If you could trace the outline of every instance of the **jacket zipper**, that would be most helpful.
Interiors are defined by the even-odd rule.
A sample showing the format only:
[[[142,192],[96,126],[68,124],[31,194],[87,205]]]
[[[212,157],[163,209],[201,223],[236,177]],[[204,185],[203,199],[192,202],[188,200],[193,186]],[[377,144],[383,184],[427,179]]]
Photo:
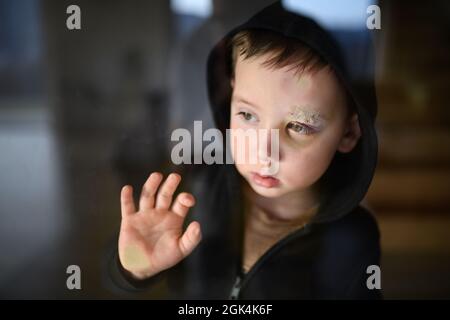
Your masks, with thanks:
[[[237,276],[230,293],[229,299],[233,300],[237,300],[239,297],[239,293],[240,293],[242,277],[239,275]]]
[[[229,296],[229,299],[233,300],[237,300],[244,284],[248,282],[248,280],[272,254],[280,248],[285,245],[291,240],[304,233],[305,231],[311,225],[307,224],[304,227],[294,232],[287,236],[269,249],[266,253],[257,260],[255,264],[251,267],[249,271],[244,274],[238,273],[237,275]]]

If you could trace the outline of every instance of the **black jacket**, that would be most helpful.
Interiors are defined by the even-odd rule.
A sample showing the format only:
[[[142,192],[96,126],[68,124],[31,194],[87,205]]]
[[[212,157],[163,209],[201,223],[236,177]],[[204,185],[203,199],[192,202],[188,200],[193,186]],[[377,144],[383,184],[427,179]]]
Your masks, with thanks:
[[[331,165],[321,179],[326,187],[317,216],[305,227],[289,235],[270,248],[255,264],[244,277],[241,273],[241,262],[243,231],[242,197],[240,187],[240,177],[233,165],[192,166],[188,171],[184,190],[194,193],[198,203],[190,216],[201,223],[203,239],[191,255],[174,267],[144,281],[134,281],[126,276],[122,269],[115,252],[109,271],[114,283],[125,290],[151,290],[164,280],[167,290],[161,298],[216,299],[236,298],[247,299],[374,299],[382,297],[378,289],[368,290],[366,283],[368,277],[367,266],[380,264],[379,232],[375,219],[360,203],[366,193],[373,176],[377,159],[377,140],[374,124],[377,108],[373,82],[366,84],[362,90],[349,76],[337,44],[318,24],[307,18],[287,11],[277,2],[259,12],[248,21],[229,32],[213,49],[208,58],[207,84],[212,111],[218,128],[224,133],[228,127],[231,91],[229,78],[231,73],[229,38],[241,30],[253,28],[273,31],[303,42],[320,54],[333,68],[352,98],[359,117],[362,136],[354,150],[347,154],[336,153]]]

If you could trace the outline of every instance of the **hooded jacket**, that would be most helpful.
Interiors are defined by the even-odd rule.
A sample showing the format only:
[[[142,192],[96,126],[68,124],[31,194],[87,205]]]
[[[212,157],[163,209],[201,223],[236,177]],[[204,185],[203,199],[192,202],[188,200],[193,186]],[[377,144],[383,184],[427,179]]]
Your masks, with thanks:
[[[113,254],[109,272],[115,284],[126,290],[151,290],[164,280],[168,290],[161,298],[184,299],[381,299],[381,290],[368,288],[367,283],[369,278],[368,267],[380,263],[379,233],[376,221],[370,212],[360,204],[371,182],[377,162],[377,139],[374,123],[377,111],[377,104],[373,81],[366,81],[362,88],[349,75],[339,48],[333,38],[313,20],[284,9],[279,1],[260,11],[243,24],[230,31],[210,52],[207,63],[207,85],[211,108],[217,127],[224,133],[229,124],[231,92],[230,80],[231,72],[231,49],[228,44],[231,37],[240,31],[250,29],[268,30],[302,42],[311,48],[331,65],[351,98],[358,116],[362,134],[356,147],[348,154],[336,153],[328,169],[321,178],[325,187],[318,212],[306,226],[293,232],[276,243],[261,257],[245,275],[241,272],[243,240],[243,218],[240,182],[241,177],[233,165],[193,165],[186,171],[187,191],[192,192],[198,201],[190,216],[201,223],[203,234],[203,239],[193,253],[177,265],[147,280],[135,281],[127,276],[118,261],[117,254]]]

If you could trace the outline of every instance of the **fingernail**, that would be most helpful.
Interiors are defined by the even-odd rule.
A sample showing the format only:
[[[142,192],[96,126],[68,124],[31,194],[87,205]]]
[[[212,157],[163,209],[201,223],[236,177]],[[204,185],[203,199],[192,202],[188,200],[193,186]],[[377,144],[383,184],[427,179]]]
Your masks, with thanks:
[[[198,227],[194,229],[194,234],[196,237],[200,235],[200,228]]]

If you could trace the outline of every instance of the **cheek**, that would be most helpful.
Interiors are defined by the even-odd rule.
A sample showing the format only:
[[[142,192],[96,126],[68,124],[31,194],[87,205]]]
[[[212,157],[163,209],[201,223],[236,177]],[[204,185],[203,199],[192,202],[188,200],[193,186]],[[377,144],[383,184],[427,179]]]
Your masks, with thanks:
[[[231,155],[234,161],[235,165],[241,173],[250,169],[258,161],[257,156],[257,145],[258,141],[257,136],[257,130],[253,127],[242,122],[240,119],[232,118],[230,122],[230,127],[231,131],[230,136],[230,147]],[[248,131],[253,131],[255,135],[256,139],[250,139],[244,134]]]
[[[230,122],[230,127],[231,131],[229,136],[230,140],[231,154],[234,160],[236,161],[237,150],[238,146],[237,145],[237,141],[239,141],[237,131],[238,133],[238,129],[244,129],[237,119],[233,117],[232,118]]]
[[[336,151],[336,147],[335,139],[318,139],[304,148],[299,148],[296,150],[287,150],[285,153],[284,164],[281,164],[281,168],[284,180],[292,187],[308,187],[315,183],[325,172],[331,162]]]
[[[236,120],[232,119],[230,122],[230,130],[231,128],[229,139],[230,137],[230,142],[231,154],[235,162],[236,162],[237,149],[238,147],[236,142],[239,141],[237,133],[237,129],[243,129],[240,125]]]

